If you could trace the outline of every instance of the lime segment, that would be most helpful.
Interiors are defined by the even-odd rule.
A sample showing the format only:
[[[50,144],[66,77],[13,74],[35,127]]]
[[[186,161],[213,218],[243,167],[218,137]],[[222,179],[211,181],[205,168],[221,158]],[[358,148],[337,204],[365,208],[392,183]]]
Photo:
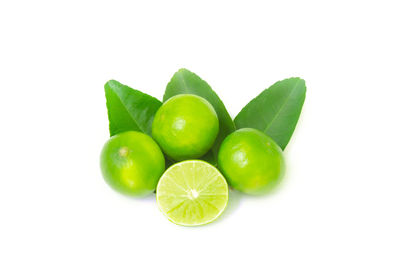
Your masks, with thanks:
[[[201,160],[188,160],[173,165],[163,174],[158,183],[156,196],[158,205],[163,214],[171,221],[179,225],[190,226],[202,225],[214,221],[224,210],[228,201],[228,186],[226,180],[218,170],[213,166]]]

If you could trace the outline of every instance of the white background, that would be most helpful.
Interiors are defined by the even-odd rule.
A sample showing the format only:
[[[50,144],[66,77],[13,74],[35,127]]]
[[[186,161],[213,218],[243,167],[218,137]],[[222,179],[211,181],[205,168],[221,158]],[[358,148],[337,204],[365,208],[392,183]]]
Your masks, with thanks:
[[[400,266],[400,236],[399,75],[400,68],[399,9],[393,1],[108,1],[0,1],[0,8],[0,165],[0,266],[302,266]],[[145,199],[129,199],[111,190],[102,179],[99,168],[99,152],[109,135],[103,84],[111,78],[160,98],[170,78],[181,66],[193,71],[209,83],[222,99],[233,118],[249,100],[276,81],[294,76],[306,79],[308,90],[302,115],[292,140],[285,152],[288,168],[284,185],[273,195],[257,198],[232,193],[228,210],[215,222],[204,227],[188,228],[173,225],[159,212],[153,195]]]

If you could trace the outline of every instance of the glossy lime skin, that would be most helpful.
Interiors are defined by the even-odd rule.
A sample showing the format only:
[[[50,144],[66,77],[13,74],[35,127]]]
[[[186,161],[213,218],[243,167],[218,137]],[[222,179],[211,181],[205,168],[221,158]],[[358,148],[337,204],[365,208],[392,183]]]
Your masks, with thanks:
[[[227,136],[221,145],[218,156],[218,165],[228,182],[233,188],[245,193],[253,195],[258,195],[266,193],[275,187],[283,176],[285,167],[284,160],[281,148],[268,136],[259,130],[248,128],[243,128]]]
[[[162,149],[168,156],[177,161],[199,158],[205,154],[212,146],[217,136],[219,129],[219,124],[217,115],[211,104],[205,99],[195,95],[187,94],[181,94],[168,99],[158,110],[154,118],[152,126],[152,135]]]
[[[160,177],[165,169],[165,160],[161,150],[155,141],[149,135],[134,131],[128,131],[116,135],[110,138],[105,144],[101,153],[101,168],[104,179],[110,186],[121,193],[133,196],[144,196],[154,192]]]

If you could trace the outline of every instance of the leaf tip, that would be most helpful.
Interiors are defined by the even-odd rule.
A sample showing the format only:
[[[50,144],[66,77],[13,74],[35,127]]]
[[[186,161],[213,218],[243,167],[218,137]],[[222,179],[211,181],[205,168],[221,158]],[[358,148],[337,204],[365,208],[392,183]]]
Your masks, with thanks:
[[[180,68],[175,74],[175,75],[179,74],[180,75],[191,75],[196,77],[200,77],[198,75],[191,71],[185,68]]]
[[[281,80],[283,81],[288,80],[295,80],[305,82],[304,79],[303,79],[300,77],[294,76],[296,77],[292,77],[285,79]]]
[[[295,85],[300,85],[300,88],[303,89],[304,89],[304,95],[306,92],[306,84],[305,80],[300,77],[291,77],[279,81],[274,84],[274,85],[282,83],[289,83],[294,82],[297,84]]]
[[[105,83],[104,88],[111,87],[115,85],[120,84],[118,81],[112,79],[110,80],[109,80]]]
[[[184,68],[180,68],[177,72],[190,72],[188,69]]]

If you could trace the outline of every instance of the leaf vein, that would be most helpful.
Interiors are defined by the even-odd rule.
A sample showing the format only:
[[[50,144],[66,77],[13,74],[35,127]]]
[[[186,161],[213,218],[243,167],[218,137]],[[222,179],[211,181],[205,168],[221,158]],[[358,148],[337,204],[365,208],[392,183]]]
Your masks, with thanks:
[[[295,90],[297,86],[300,81],[301,80],[298,80],[290,93],[289,94],[287,98],[283,104],[281,106],[274,116],[272,120],[270,122],[266,127],[264,130],[264,132],[268,132],[267,131],[271,126],[276,119],[278,116],[279,118],[279,114],[283,109],[283,108],[287,103],[291,96]]]

